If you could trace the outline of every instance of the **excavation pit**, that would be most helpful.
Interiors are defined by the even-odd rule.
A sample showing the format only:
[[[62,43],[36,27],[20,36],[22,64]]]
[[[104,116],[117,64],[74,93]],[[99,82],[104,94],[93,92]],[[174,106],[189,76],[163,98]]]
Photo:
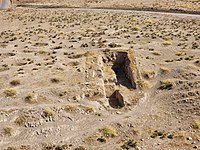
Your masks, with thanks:
[[[105,94],[109,101],[109,105],[113,108],[121,108],[125,106],[125,102],[129,99],[126,97],[130,97],[132,96],[138,91],[139,87],[137,84],[140,79],[139,77],[139,73],[137,67],[136,62],[133,51],[131,50],[118,50],[114,51],[115,50],[111,51],[104,52],[103,60],[104,64],[104,80]]]

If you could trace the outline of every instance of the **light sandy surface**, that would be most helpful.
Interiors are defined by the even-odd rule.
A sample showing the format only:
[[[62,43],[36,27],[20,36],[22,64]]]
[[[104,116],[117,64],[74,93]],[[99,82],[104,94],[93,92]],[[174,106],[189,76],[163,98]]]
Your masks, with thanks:
[[[34,150],[47,149],[106,150],[129,149],[152,150],[186,150],[199,149],[200,145],[200,48],[200,19],[194,18],[142,13],[97,11],[85,10],[16,8],[15,11],[0,11],[1,26],[0,31],[0,149],[13,150]],[[114,68],[124,63],[115,63],[117,53],[126,53],[131,57],[124,57],[131,61],[134,76],[134,80],[137,85],[136,89],[126,77]],[[121,91],[124,100],[108,98],[116,89]]]

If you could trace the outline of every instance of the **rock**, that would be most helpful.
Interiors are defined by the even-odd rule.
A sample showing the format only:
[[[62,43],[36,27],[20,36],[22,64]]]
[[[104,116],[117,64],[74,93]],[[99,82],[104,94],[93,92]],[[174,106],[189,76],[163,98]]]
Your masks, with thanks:
[[[187,137],[187,140],[192,140],[192,137]]]

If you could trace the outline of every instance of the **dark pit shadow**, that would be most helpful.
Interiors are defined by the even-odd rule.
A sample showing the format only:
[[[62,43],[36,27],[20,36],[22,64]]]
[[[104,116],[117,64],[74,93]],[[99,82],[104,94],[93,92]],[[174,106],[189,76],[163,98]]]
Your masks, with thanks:
[[[125,67],[126,64],[127,54],[126,52],[119,52],[116,57],[116,59],[113,64],[112,68],[116,75],[117,79],[117,83],[122,85],[130,89],[133,88],[133,87],[130,81],[127,77],[125,69],[126,65]]]
[[[123,97],[119,92],[117,89],[109,98],[109,104],[112,108],[119,109],[125,106]]]

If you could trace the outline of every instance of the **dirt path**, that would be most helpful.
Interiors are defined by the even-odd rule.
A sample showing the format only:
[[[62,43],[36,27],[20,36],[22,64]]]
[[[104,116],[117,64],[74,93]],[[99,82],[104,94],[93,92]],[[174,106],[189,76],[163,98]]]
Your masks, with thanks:
[[[98,11],[115,12],[123,12],[132,13],[130,12],[136,13],[140,12],[145,13],[155,14],[164,15],[170,15],[175,16],[200,18],[200,12],[198,11],[193,11],[185,10],[187,11],[180,10],[176,10],[170,9],[172,10],[162,9],[158,9],[154,10],[150,8],[131,8],[119,7],[115,8],[109,7],[93,7],[89,8],[83,7],[70,7],[63,5],[62,6],[58,5],[45,5],[35,4],[37,5],[29,4],[22,4],[15,6],[18,7],[33,8],[40,9],[66,9],[71,10],[69,9],[76,10],[81,10],[94,11]]]

